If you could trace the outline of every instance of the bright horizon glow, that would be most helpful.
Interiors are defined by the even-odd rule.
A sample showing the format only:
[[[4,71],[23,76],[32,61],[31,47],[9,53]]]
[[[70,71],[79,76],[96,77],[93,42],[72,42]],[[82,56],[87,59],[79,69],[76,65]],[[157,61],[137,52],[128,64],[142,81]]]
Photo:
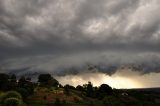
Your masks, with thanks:
[[[88,83],[88,81],[92,82],[93,86],[99,86],[104,83],[107,84],[113,88],[120,89],[140,88],[146,88],[155,87],[159,87],[160,85],[158,81],[160,80],[159,75],[160,77],[160,74],[154,73],[147,74],[143,74],[143,75],[138,72],[130,70],[131,69],[121,69],[123,70],[118,70],[117,72],[110,76],[104,73],[97,72],[93,73],[83,73],[76,75],[69,75],[58,77],[55,78],[63,85],[68,84],[72,85],[76,87],[78,85],[82,85]]]
[[[86,78],[85,79],[83,75],[70,75],[62,77],[57,77],[57,78],[62,85],[68,84],[72,85],[76,87],[78,85],[82,85],[88,83],[88,81],[91,81],[93,84],[93,86],[99,86],[104,83],[109,85],[113,88],[118,88],[116,89],[123,88],[143,88],[143,86],[139,83],[131,79],[123,77],[117,76],[111,76],[101,73],[87,73],[85,76],[85,78],[88,74],[88,79]]]
[[[105,83],[109,85],[113,88],[143,88],[143,86],[139,83],[131,79],[123,77],[117,77],[119,76],[115,77],[111,78],[113,77],[107,77],[107,75],[104,79],[104,83]]]

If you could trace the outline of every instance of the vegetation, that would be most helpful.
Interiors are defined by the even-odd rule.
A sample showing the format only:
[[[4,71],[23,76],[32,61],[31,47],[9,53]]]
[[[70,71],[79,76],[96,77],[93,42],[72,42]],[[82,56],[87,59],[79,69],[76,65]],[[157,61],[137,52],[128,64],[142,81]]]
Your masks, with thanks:
[[[23,106],[23,105],[22,101],[17,98],[8,98],[4,101],[3,105],[4,103],[4,106]]]
[[[22,98],[21,94],[15,91],[9,91],[5,93],[0,96],[0,101],[1,99],[0,103],[5,106],[23,106],[24,104],[22,100]]]
[[[105,84],[103,84],[98,87],[94,87],[92,83],[88,81],[88,83],[83,85],[79,85],[76,87],[73,86],[68,84],[64,86],[63,86],[55,79],[49,74],[40,74],[36,83],[31,81],[31,78],[23,76],[18,79],[17,79],[16,75],[9,75],[2,73],[0,75],[0,106],[160,106],[160,93],[156,93],[147,91],[119,89],[112,89],[109,85]]]
[[[50,87],[52,86],[57,87],[59,84],[60,83],[49,74],[40,74],[38,78],[38,82],[40,83],[40,86],[43,86]]]

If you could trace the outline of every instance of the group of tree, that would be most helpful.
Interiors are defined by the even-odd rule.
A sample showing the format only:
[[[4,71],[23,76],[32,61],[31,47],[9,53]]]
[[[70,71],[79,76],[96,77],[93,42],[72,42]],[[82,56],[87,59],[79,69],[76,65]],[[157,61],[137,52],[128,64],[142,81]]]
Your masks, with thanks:
[[[77,87],[67,84],[63,86],[53,77],[49,74],[40,74],[38,77],[38,81],[36,82],[32,82],[31,78],[23,76],[17,78],[17,76],[13,74],[14,75],[3,74],[5,73],[0,73],[0,106],[24,106],[24,104],[29,104],[29,102],[27,102],[27,98],[34,93],[35,88],[39,88],[46,89],[47,87],[47,94],[49,90],[53,91],[54,88],[57,92],[60,88],[60,90],[64,90],[63,92],[67,97],[72,96],[76,94],[77,95],[83,98],[89,98],[87,102],[85,101],[87,104],[87,106],[140,106],[139,104],[141,104],[141,106],[158,106],[160,105],[154,105],[153,102],[155,100],[150,97],[145,99],[146,95],[140,94],[136,92],[128,92],[130,96],[137,97],[133,99],[132,97],[124,96],[120,94],[124,92],[124,91],[117,90],[115,89],[113,90],[110,86],[106,84],[101,84],[99,87],[95,86],[90,82],[87,83],[83,85],[78,85]],[[64,98],[56,98],[54,104],[51,105],[56,106],[65,106],[68,102],[65,100],[61,100]],[[44,100],[47,100],[48,96],[44,96]],[[141,101],[146,100],[143,102]],[[148,105],[143,105],[146,104]],[[35,105],[38,106],[40,105]]]
[[[80,94],[93,98],[103,99],[106,95],[111,95],[113,91],[112,92],[112,88],[109,85],[105,84],[103,84],[98,87],[94,87],[92,83],[90,82],[81,86],[82,85],[77,85],[79,86],[75,87],[71,85],[67,84],[63,86],[54,78],[49,74],[40,74],[38,77],[38,81],[34,83],[31,80],[31,78],[23,76],[18,79],[13,73],[13,75],[9,75],[2,73],[0,73],[0,90],[3,91],[13,91],[13,90],[21,94],[23,101],[27,100],[26,98],[34,93],[34,88],[38,86],[42,87],[46,87],[48,88],[53,87],[58,89],[59,88],[63,88],[64,92],[64,94],[69,95],[72,90],[76,90],[80,92],[82,93]],[[57,99],[57,103],[58,105],[58,101]],[[15,101],[15,98],[14,99]]]
[[[90,82],[87,83],[89,84],[84,84],[83,86],[79,85],[76,87],[76,89],[83,92],[86,96],[94,98],[102,99],[106,96],[108,95],[112,95],[113,94],[113,90],[112,89],[109,85],[105,84],[103,84],[98,87],[94,87],[92,83]]]
[[[0,73],[0,90],[3,91],[14,91],[12,90],[19,92],[22,96],[23,100],[25,101],[28,96],[32,94],[33,94],[34,90],[34,88],[35,84],[31,82],[31,78],[27,77],[29,78],[26,78],[23,76],[18,79],[17,79],[16,75],[12,74],[14,75],[9,75],[2,73]]]

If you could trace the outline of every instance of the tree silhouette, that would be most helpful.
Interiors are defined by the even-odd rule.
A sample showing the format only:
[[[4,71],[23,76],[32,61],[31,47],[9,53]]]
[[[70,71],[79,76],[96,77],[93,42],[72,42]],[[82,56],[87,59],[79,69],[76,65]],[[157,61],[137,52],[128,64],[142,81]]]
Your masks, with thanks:
[[[24,87],[26,83],[26,80],[24,76],[22,76],[19,80],[18,84],[20,88],[21,87]]]
[[[86,95],[90,97],[93,97],[93,91],[94,93],[93,89],[93,86],[91,82],[88,82],[86,90]]]
[[[17,86],[17,79],[15,74],[12,74],[10,78],[10,82],[9,87],[11,89],[15,89]]]
[[[8,89],[9,83],[9,79],[8,81],[9,77],[7,74],[1,73],[0,74],[0,90],[8,90],[9,88]]]
[[[98,93],[98,95],[101,100],[103,98],[107,95],[111,95],[113,91],[111,87],[110,86],[106,84],[102,84],[99,88]]]
[[[59,83],[56,79],[55,79],[49,74],[40,74],[38,78],[38,82],[40,82],[40,85],[43,86],[53,86],[57,87]]]
[[[84,90],[83,86],[79,85],[76,87],[77,90],[82,91]]]

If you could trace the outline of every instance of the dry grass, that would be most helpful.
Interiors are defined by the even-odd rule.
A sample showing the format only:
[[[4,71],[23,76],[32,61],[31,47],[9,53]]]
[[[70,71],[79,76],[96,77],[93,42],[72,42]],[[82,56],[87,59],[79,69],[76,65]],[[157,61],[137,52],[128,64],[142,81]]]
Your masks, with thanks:
[[[81,101],[82,99],[82,98],[72,93],[70,94],[72,95],[66,95],[63,93],[63,89],[54,90],[50,90],[45,88],[39,88],[37,89],[36,87],[36,91],[34,93],[34,95],[33,95],[28,98],[30,101],[30,102],[33,101],[41,102],[54,103],[57,97],[58,98],[62,101],[64,100],[68,102],[66,103],[74,103],[78,101],[76,100]]]

